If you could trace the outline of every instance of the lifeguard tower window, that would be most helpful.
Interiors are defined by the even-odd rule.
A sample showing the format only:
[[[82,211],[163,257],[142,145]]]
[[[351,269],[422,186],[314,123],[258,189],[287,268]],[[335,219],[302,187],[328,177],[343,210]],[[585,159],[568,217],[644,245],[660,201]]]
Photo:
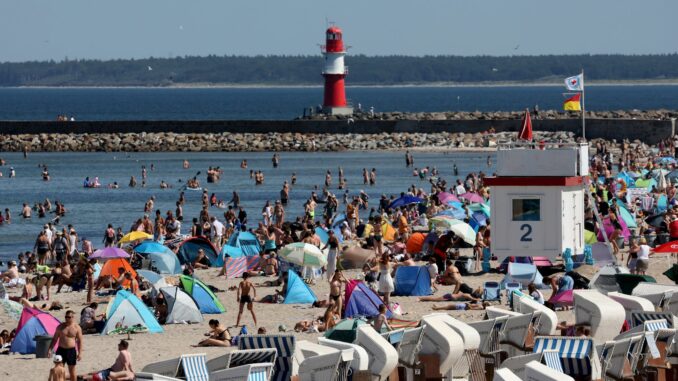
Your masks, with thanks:
[[[513,199],[512,202],[513,221],[540,221],[540,199]]]

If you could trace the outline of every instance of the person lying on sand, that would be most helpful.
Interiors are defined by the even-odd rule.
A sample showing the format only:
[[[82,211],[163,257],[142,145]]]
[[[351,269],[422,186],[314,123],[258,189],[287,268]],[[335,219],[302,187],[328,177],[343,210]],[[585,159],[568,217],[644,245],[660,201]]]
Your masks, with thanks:
[[[474,295],[458,292],[460,293],[448,293],[441,296],[427,296],[419,298],[419,301],[426,302],[453,301],[467,301],[478,302],[482,299],[472,296]]]
[[[444,306],[437,306],[434,304],[431,309],[438,311],[439,310],[483,310],[491,304],[488,302],[484,302],[480,303],[476,302],[472,303],[466,302],[461,303],[454,303]]]

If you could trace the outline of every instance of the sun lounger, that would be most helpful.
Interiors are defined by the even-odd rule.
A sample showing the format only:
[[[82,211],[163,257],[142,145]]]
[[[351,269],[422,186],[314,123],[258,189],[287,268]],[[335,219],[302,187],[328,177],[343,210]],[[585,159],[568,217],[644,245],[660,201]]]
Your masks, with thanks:
[[[478,349],[480,345],[480,335],[475,329],[466,323],[456,319],[447,314],[431,314],[430,316],[436,316],[455,331],[462,339],[464,347],[464,356],[457,361],[452,370],[451,377],[460,378],[468,377],[468,381],[485,380],[484,373],[484,361],[480,355]]]
[[[500,369],[496,370],[494,374],[493,381],[522,381],[522,378],[521,378],[514,374],[511,370],[507,369],[503,368],[505,369]]]
[[[351,362],[350,366],[353,372],[364,370],[367,370],[369,367],[369,359],[367,351],[359,345],[328,339],[323,337],[319,337],[317,342],[321,345],[331,347],[342,350],[347,349],[353,349],[353,359]]]
[[[259,363],[255,364],[250,364],[224,369],[210,373],[209,381],[268,381],[273,368],[273,363]]]
[[[363,325],[357,328],[357,335],[355,344],[361,346],[368,353],[369,361],[369,369],[373,376],[379,380],[385,380],[397,366],[398,360],[398,354],[395,348],[383,338],[370,325]]]
[[[440,360],[440,374],[443,376],[452,370],[455,364],[461,359],[464,354],[463,340],[460,335],[439,317],[439,313],[432,315],[423,316],[421,323],[424,328],[420,354],[425,355],[438,355]]]
[[[211,373],[220,370],[252,364],[263,363],[275,363],[277,355],[276,349],[254,349],[250,350],[235,350],[226,354],[207,361],[207,368]]]
[[[292,358],[294,354],[296,341],[295,337],[291,335],[241,335],[239,342],[239,349],[256,349],[269,348],[276,349],[277,353],[274,370],[271,379],[275,381],[286,381],[290,379],[292,374]]]
[[[652,302],[645,298],[637,296],[629,295],[617,292],[611,292],[606,295],[623,306],[626,312],[626,320],[631,322],[631,311],[642,311],[653,312],[655,311],[655,307]]]
[[[538,323],[533,327],[536,334],[541,335],[552,335],[556,334],[556,328],[558,324],[558,319],[555,312],[542,304],[539,303],[530,297],[526,296],[524,296],[515,299],[513,307],[515,311],[522,313],[531,313],[529,312],[539,313]]]
[[[573,294],[574,295],[575,325],[590,325],[591,329],[591,335],[599,344],[613,339],[617,336],[621,329],[625,319],[626,313],[622,305],[597,291],[591,290],[575,290]]]
[[[342,357],[342,351],[336,350],[333,352],[316,356],[305,358],[299,367],[299,381],[333,381],[337,379],[337,370]]]
[[[532,361],[526,365],[525,376],[525,381],[574,381],[574,379],[566,374],[553,369],[541,363],[536,361]]]
[[[549,350],[555,351],[559,353],[562,367],[566,374],[574,376],[590,376],[594,380],[600,378],[601,370],[601,365],[591,338],[570,337],[558,336],[539,336],[535,338],[534,353],[540,353]]]

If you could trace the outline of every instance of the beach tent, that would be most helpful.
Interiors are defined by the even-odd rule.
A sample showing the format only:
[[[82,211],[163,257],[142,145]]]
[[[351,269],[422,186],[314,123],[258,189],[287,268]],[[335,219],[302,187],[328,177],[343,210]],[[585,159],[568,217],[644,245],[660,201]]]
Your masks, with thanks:
[[[557,306],[572,306],[574,298],[573,290],[566,290],[552,296],[548,301],[553,304]]]
[[[184,323],[199,323],[203,321],[202,315],[195,301],[185,292],[177,287],[171,286],[159,288],[161,293],[162,293],[167,304],[168,313],[165,324]]]
[[[180,277],[181,285],[184,291],[190,295],[199,307],[201,313],[214,314],[219,314],[225,312],[225,308],[216,296],[210,289],[210,288],[199,280],[193,277],[182,275]]]
[[[149,270],[140,270],[139,269],[138,274],[139,275],[150,283],[154,284],[165,277],[153,271]]]
[[[324,337],[328,339],[349,343],[354,343],[356,339],[357,335],[357,331],[358,327],[362,325],[367,324],[365,320],[359,319],[345,319],[336,324],[335,326],[326,332],[325,331]]]
[[[233,234],[227,244],[223,246],[220,254],[215,266],[225,267],[227,278],[234,278],[238,277],[247,271],[255,270],[259,266],[260,256],[262,249],[256,236],[249,232],[238,232]]]
[[[233,234],[228,240],[227,245],[238,248],[242,251],[244,255],[249,256],[253,256],[257,255],[262,252],[262,248],[257,237],[253,233],[249,232],[238,231]]]
[[[628,228],[638,228],[637,224],[635,216],[634,216],[624,207],[620,206],[618,209],[619,211],[619,215],[623,220],[624,221]],[[618,205],[622,205],[620,204],[618,203]]]
[[[132,268],[130,264],[126,259],[122,258],[114,258],[106,261],[102,267],[99,273],[99,277],[106,276],[110,276],[116,279],[120,276],[119,271],[120,268],[124,269],[126,273],[127,272],[131,272],[133,278],[137,277],[136,271]]]
[[[406,243],[406,249],[407,253],[412,254],[417,254],[422,252],[422,250],[426,236],[422,233],[417,232],[412,234]]]
[[[316,227],[314,231],[315,233],[315,235],[317,235],[322,243],[323,244],[327,244],[327,243],[329,239],[329,234],[324,229],[320,227]]]
[[[112,302],[108,305],[106,313],[106,324],[101,334],[105,335],[121,327],[118,326],[127,327],[140,326],[146,328],[148,332],[155,333],[160,333],[164,331],[153,314],[143,302],[133,294],[125,290],[119,290]]]
[[[409,296],[423,296],[431,294],[431,280],[426,266],[401,266],[397,268],[394,281],[395,285],[394,295]]]
[[[519,282],[525,289],[530,283],[534,283],[538,287],[543,286],[543,280],[542,276],[539,272],[536,265],[525,263],[510,263],[508,265],[507,272],[502,282],[502,287],[505,287],[507,283]]]
[[[190,263],[197,258],[199,248],[203,250],[208,260],[210,266],[214,267],[217,266],[218,256],[219,253],[212,243],[204,237],[190,237],[179,244],[178,248],[176,253],[179,259],[181,264]]]
[[[310,304],[318,300],[314,293],[308,286],[294,271],[290,270],[288,273],[287,287],[283,304]]]
[[[384,304],[383,300],[371,289],[361,281],[357,280],[350,280],[346,286],[346,290],[345,297],[346,305],[344,309],[344,317],[349,318],[361,316],[368,317],[374,317],[379,315],[379,306]],[[388,318],[392,317],[391,311],[387,310],[386,316]]]
[[[182,272],[182,267],[177,257],[174,253],[170,251],[169,253],[151,253],[147,255],[150,261],[150,268],[155,271],[161,274],[178,274]]]
[[[615,229],[611,222],[610,217],[605,217],[603,220],[603,225],[606,233],[609,238],[613,233],[614,233]],[[626,224],[623,219],[624,218],[619,218],[618,221],[622,228],[621,236],[627,241],[631,234]],[[598,240],[602,242],[603,240],[602,232],[598,232]]]
[[[16,335],[10,348],[10,353],[31,354],[36,352],[36,343],[34,340],[35,336],[44,335],[53,336],[60,322],[56,318],[45,312],[35,308],[24,307],[16,331]]]

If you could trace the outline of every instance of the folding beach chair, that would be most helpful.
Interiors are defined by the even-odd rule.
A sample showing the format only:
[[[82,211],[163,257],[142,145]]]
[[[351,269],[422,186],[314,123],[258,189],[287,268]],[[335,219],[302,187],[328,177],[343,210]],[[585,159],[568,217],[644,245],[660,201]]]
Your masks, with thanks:
[[[292,359],[295,350],[296,338],[292,335],[241,335],[238,345],[240,350],[249,349],[256,349],[271,348],[277,350],[277,356],[271,380],[276,381],[286,381],[291,378],[292,366]]]
[[[484,283],[483,288],[484,289],[483,294],[483,301],[501,301],[501,287],[499,282],[489,281]]]
[[[513,291],[521,291],[522,284],[518,282],[507,282],[505,286],[507,301],[510,306],[512,306],[513,300]]]
[[[177,371],[176,377],[188,381],[210,381],[210,375],[206,365],[206,354],[201,354],[181,355],[181,365]]]

